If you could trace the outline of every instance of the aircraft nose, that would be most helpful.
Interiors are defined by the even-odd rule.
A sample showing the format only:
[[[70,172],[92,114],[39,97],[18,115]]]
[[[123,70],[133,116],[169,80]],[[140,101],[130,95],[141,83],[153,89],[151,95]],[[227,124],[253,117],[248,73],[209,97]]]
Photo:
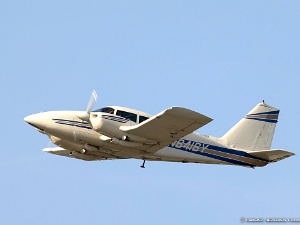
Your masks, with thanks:
[[[28,115],[30,116],[26,116],[24,119],[24,121],[25,121],[30,124],[31,123],[35,122],[34,121],[35,115]]]
[[[30,125],[34,127],[40,131],[44,131],[44,130],[46,127],[46,122],[44,113],[40,113],[36,114],[30,115],[24,118],[25,121]]]

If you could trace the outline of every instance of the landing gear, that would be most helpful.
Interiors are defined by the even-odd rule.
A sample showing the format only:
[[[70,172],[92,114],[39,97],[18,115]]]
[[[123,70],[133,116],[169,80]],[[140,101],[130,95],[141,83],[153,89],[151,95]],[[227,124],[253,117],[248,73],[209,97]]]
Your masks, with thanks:
[[[143,160],[143,164],[139,167],[144,168],[145,168],[145,160]]]

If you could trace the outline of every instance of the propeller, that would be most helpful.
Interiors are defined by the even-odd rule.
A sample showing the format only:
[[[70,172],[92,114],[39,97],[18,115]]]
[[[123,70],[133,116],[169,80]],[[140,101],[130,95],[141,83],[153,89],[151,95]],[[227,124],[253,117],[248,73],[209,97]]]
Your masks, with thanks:
[[[84,121],[85,121],[89,122],[90,114],[90,112],[94,104],[97,100],[98,99],[97,94],[95,90],[94,89],[91,95],[90,99],[85,112],[83,112],[77,115],[78,118]]]

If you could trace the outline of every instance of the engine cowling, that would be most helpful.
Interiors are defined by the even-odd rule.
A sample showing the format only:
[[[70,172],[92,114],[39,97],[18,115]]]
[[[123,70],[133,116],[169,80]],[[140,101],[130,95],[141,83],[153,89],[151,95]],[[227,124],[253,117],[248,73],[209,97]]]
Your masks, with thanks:
[[[75,158],[84,160],[88,161],[99,160],[100,158],[100,157],[93,155],[88,155],[84,154],[74,151],[70,151],[69,154],[69,156]]]
[[[126,136],[126,133],[125,133],[118,128],[123,125],[125,124],[120,122],[103,118],[102,114],[91,114],[90,118],[90,122],[92,126],[93,130],[94,130],[97,132],[112,138],[122,139],[123,136]],[[131,122],[127,122],[126,124],[130,125]]]
[[[52,135],[49,135],[49,140],[50,138],[51,142],[58,146],[63,148],[66,149],[79,152],[82,150],[82,146],[72,142],[65,140],[62,139]]]
[[[110,141],[113,143],[127,147],[133,147],[140,146],[144,144],[156,144],[157,142],[149,139],[129,134],[128,134],[122,130],[122,128],[134,125],[136,125],[137,124],[131,121],[126,121],[128,122],[124,123],[118,121],[123,119],[122,118],[113,116],[98,114],[91,114],[90,121],[92,128],[97,132],[103,135],[104,135],[104,139],[101,135],[100,139],[104,141]],[[107,117],[111,117],[113,119],[107,119]]]

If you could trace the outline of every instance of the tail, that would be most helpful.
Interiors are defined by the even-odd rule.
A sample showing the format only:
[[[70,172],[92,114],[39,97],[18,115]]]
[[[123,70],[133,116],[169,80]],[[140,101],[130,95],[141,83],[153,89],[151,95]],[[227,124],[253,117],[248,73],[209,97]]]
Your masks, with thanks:
[[[231,129],[221,138],[222,142],[231,147],[241,149],[248,151],[269,150],[271,146],[272,141],[276,125],[278,121],[279,109],[273,107],[266,104],[263,101],[256,106],[242,119]]]

